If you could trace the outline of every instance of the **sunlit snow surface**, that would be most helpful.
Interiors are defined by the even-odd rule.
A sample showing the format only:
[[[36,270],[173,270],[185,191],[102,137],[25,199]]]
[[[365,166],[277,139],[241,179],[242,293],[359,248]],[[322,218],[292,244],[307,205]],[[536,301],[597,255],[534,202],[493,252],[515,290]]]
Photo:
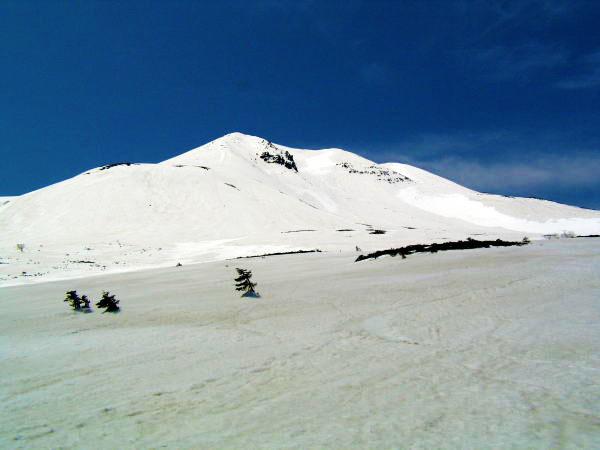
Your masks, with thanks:
[[[468,238],[520,240],[526,236],[534,240],[545,234],[566,233],[578,235],[600,234],[600,212],[534,199],[505,197],[479,193],[412,166],[396,163],[378,164],[342,149],[308,150],[289,148],[257,137],[233,133],[158,164],[111,165],[92,169],[70,179],[18,197],[0,197],[0,287],[99,274],[222,260],[249,255],[288,251],[319,249],[328,252],[351,251],[357,247],[369,251],[412,244],[449,241]],[[264,151],[293,158],[298,171],[263,160],[261,156]],[[372,235],[373,230],[384,230],[385,234]],[[22,252],[16,244],[24,244]]]
[[[487,448],[600,448],[600,239],[567,239],[535,242],[528,246],[424,254],[354,263],[355,252],[335,252],[213,262],[31,285],[0,288],[0,448],[122,448],[232,448],[359,449],[424,448],[480,449]],[[102,290],[109,290],[121,300],[121,314],[73,314],[62,301],[65,291],[74,289],[97,301]],[[262,298],[247,300],[234,291],[235,266],[251,269]]]
[[[461,219],[473,224],[488,227],[499,227],[527,233],[548,234],[556,233],[560,230],[564,231],[576,230],[579,234],[588,235],[597,232],[600,227],[600,219],[578,218],[561,218],[542,221],[529,220],[498,212],[494,207],[472,199],[465,195],[457,193],[430,195],[421,193],[415,188],[408,188],[398,193],[399,199],[418,208],[446,217]]]

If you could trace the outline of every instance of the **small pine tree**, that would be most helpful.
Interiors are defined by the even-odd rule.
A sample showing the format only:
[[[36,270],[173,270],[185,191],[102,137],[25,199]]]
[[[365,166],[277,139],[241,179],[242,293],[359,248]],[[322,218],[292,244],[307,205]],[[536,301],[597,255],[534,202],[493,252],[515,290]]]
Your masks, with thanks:
[[[84,310],[91,311],[90,301],[86,295],[84,295],[81,297],[82,309]]]
[[[115,295],[110,295],[108,291],[104,291],[101,300],[95,305],[99,308],[105,308],[105,312],[111,312],[115,313],[120,311],[120,307],[118,305],[120,301],[115,299]]]
[[[235,278],[236,286],[236,291],[245,291],[241,296],[255,296],[257,295],[254,289],[254,287],[258,284],[251,281],[252,273],[250,270],[235,268],[239,276]]]
[[[83,302],[75,290],[71,291],[67,291],[66,293],[66,297],[63,302],[67,302],[75,311],[80,311],[83,309],[82,306]],[[87,297],[84,296],[86,299],[87,301]],[[89,306],[89,301],[88,303],[88,308]]]

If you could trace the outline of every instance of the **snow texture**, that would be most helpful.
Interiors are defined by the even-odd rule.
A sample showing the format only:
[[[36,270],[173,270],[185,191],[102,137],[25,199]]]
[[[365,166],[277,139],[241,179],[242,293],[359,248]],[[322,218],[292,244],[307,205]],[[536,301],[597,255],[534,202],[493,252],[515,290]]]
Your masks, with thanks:
[[[67,180],[21,196],[0,198],[0,286],[4,286],[100,274],[212,261],[238,257],[318,248],[325,252],[349,251],[359,247],[366,252],[412,244],[451,241],[468,238],[520,240],[526,235],[535,240],[546,234],[572,233],[578,235],[600,234],[600,212],[540,200],[481,194],[414,167],[396,163],[378,164],[341,149],[307,150],[291,148],[257,137],[233,133],[158,164],[112,163],[86,172]],[[315,230],[309,233],[290,233],[294,230]],[[26,244],[23,253],[16,248],[18,243]]]
[[[0,449],[60,448],[135,449],[141,448],[248,449],[271,448],[302,449],[339,449],[442,448],[449,449],[600,448],[600,305],[600,239],[564,239],[534,242],[527,246],[436,253],[352,263],[355,252],[290,255],[243,260],[258,282],[262,298],[244,300],[233,287],[236,263],[223,261],[4,288],[0,289],[0,403]],[[74,289],[96,301],[107,288],[121,300],[121,314],[77,314],[62,302],[66,291]]]

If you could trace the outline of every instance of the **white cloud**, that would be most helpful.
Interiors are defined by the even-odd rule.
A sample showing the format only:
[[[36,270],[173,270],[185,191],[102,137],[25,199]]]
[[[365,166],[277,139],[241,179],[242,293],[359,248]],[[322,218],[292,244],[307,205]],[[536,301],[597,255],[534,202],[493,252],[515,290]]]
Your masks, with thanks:
[[[523,160],[487,163],[458,157],[449,157],[424,162],[414,161],[414,164],[449,178],[461,184],[480,190],[501,191],[529,189],[533,191],[550,188],[563,190],[573,188],[590,188],[596,186],[600,187],[600,155],[587,154],[574,156],[558,155],[549,155],[544,157],[528,158],[523,157]]]
[[[567,192],[573,189],[600,190],[600,152],[592,141],[585,148],[569,145],[569,136],[549,132],[536,134],[521,134],[501,130],[484,132],[462,132],[454,134],[430,134],[414,137],[371,153],[380,162],[404,162],[430,171],[476,190],[502,193],[521,192],[525,195],[538,195],[544,192]]]

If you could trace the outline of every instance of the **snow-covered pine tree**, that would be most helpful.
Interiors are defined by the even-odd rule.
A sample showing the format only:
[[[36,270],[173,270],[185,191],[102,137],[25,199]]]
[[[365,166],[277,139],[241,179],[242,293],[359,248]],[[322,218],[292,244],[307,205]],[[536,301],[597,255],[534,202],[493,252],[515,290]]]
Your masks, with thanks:
[[[105,308],[105,312],[120,312],[119,301],[115,299],[115,295],[110,295],[108,291],[104,291],[101,300],[95,305],[99,308]]]
[[[254,289],[254,287],[258,284],[251,281],[252,273],[250,270],[235,268],[239,276],[235,278],[236,286],[236,291],[244,291],[243,296],[258,296]]]

